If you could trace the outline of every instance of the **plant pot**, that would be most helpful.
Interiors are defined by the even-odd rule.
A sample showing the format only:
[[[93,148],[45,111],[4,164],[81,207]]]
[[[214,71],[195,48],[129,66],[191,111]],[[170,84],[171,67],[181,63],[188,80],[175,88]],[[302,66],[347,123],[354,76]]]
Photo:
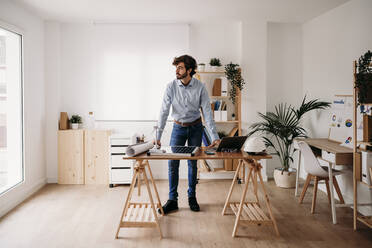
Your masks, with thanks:
[[[296,177],[296,169],[292,168],[289,168],[289,171],[283,171],[283,169],[281,168],[276,168],[274,171],[274,178],[276,185],[277,186],[283,188],[293,188],[295,187]]]
[[[198,71],[200,72],[204,72],[205,70],[205,65],[198,65]]]
[[[71,123],[71,128],[75,130],[79,128],[79,123]]]
[[[220,68],[220,66],[211,66],[211,70],[214,72],[218,72]]]

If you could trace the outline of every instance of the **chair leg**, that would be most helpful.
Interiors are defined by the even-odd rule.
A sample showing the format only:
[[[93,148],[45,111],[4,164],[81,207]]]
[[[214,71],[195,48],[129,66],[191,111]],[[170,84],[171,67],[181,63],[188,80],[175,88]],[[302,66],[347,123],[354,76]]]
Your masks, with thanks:
[[[336,191],[340,200],[340,203],[342,204],[346,203],[344,201],[344,199],[342,195],[337,181],[335,175],[333,178],[333,184]]]
[[[308,174],[304,185],[303,190],[302,189],[301,195],[299,199],[299,204],[301,204],[302,203],[308,187],[311,180],[312,175],[310,174]]]
[[[312,215],[315,211],[316,199],[318,186],[318,182],[319,178],[317,177],[315,177],[314,185],[313,196],[311,211]]]
[[[327,193],[329,204],[331,204],[330,187],[329,189],[329,179],[325,179],[326,189],[327,189]]]

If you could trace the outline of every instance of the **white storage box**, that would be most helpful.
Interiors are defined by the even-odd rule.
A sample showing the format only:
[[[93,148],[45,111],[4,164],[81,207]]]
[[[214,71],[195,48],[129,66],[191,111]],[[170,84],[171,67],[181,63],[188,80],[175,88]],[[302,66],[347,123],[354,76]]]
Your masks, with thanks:
[[[370,185],[372,185],[370,171],[369,167],[370,168],[372,168],[372,152],[362,152],[362,181],[367,184]]]

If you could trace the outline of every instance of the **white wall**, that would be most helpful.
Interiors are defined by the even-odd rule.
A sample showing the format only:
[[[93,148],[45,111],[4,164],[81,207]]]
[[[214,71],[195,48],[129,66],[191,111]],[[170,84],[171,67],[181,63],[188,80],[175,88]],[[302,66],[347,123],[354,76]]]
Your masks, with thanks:
[[[357,59],[368,50],[372,50],[372,33],[370,33],[372,20],[372,1],[368,0],[355,0],[346,3],[308,22],[303,25],[303,92],[312,98],[322,98],[330,101],[335,94],[352,94],[353,81],[352,77],[353,70],[352,65],[352,61]],[[320,115],[313,113],[307,120],[305,124],[314,137],[326,137],[328,130],[327,110]],[[353,189],[351,167],[348,174],[341,176],[340,183],[341,190],[345,195],[346,201],[352,201],[352,191]],[[358,194],[359,202],[372,202],[372,191],[368,190],[364,185],[359,185],[358,190]],[[361,212],[368,214],[372,214],[372,208],[368,207],[360,208]]]
[[[59,112],[64,111],[70,114],[78,113],[84,117],[89,111],[94,111],[94,105],[96,90],[92,85],[93,80],[89,62],[92,58],[89,47],[92,42],[89,38],[89,24],[46,22],[45,39],[46,45],[46,62],[47,100],[46,111],[48,123],[47,128],[47,172],[48,182],[57,182],[57,125]],[[211,57],[219,57],[224,64],[232,62],[241,64],[241,22],[235,21],[214,21],[212,22],[196,22],[190,23],[189,48],[190,54],[196,58],[198,62],[208,63]],[[137,132],[150,135],[155,122],[99,122],[97,126],[101,128],[109,128],[113,130],[130,136]],[[155,178],[167,178],[167,161],[161,161],[154,166],[153,170]],[[163,144],[169,144],[169,139],[171,132],[172,123],[168,123],[162,140]],[[180,178],[187,178],[186,161],[182,161],[180,172]],[[220,173],[211,175],[202,175],[202,179],[210,176],[216,177],[229,177],[233,175]],[[169,66],[173,68],[170,61]]]
[[[45,90],[47,93],[45,99],[47,103],[45,107],[46,115],[46,127],[45,131],[46,141],[46,172],[48,183],[57,182],[57,175],[58,170],[56,166],[48,166],[48,165],[57,163],[57,145],[58,141],[57,136],[59,115],[60,111],[60,105],[61,101],[60,96],[61,81],[60,68],[61,64],[60,57],[60,27],[59,23],[53,22],[45,22],[45,61],[48,63],[45,63]]]
[[[42,20],[9,1],[0,1],[0,20],[14,26],[23,32],[24,36],[24,103],[25,157],[25,181],[21,184],[4,194],[0,196],[0,217],[10,209],[22,201],[45,184],[46,180],[45,151],[45,137],[44,133],[45,129],[45,95],[44,72],[44,25]]]
[[[302,81],[302,24],[286,23],[278,23],[268,22],[267,51],[267,86],[266,95],[267,111],[275,111],[274,107],[280,103],[286,103],[296,107],[300,104],[303,96]],[[276,155],[272,160],[267,161],[267,175],[272,178],[274,169],[281,166],[281,162]]]
[[[267,105],[266,107],[267,73],[267,21],[262,19],[245,19],[242,24],[242,75],[246,82],[246,85],[242,92],[242,128],[243,135],[247,133],[250,124],[259,121],[257,112],[266,112]],[[263,169],[262,174],[265,181],[267,178],[266,161],[262,161]]]

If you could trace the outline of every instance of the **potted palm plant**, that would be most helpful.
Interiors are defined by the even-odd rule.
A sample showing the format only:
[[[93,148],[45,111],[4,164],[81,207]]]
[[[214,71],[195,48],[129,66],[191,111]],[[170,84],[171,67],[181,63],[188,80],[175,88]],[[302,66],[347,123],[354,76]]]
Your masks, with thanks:
[[[325,109],[331,106],[329,102],[319,101],[318,99],[306,101],[306,95],[302,101],[301,106],[297,109],[284,103],[277,105],[274,112],[267,112],[266,114],[258,113],[263,120],[260,122],[255,123],[250,126],[251,130],[248,136],[250,136],[256,133],[261,133],[267,136],[263,137],[263,138],[267,147],[273,149],[274,151],[273,155],[277,155],[279,157],[282,167],[274,169],[274,179],[277,186],[285,188],[290,188],[295,186],[295,175],[296,170],[290,167],[290,163],[293,162],[293,153],[294,155],[293,143],[296,138],[303,138],[307,137],[305,129],[301,125],[301,121],[304,115],[305,114],[310,111],[320,109]]]

